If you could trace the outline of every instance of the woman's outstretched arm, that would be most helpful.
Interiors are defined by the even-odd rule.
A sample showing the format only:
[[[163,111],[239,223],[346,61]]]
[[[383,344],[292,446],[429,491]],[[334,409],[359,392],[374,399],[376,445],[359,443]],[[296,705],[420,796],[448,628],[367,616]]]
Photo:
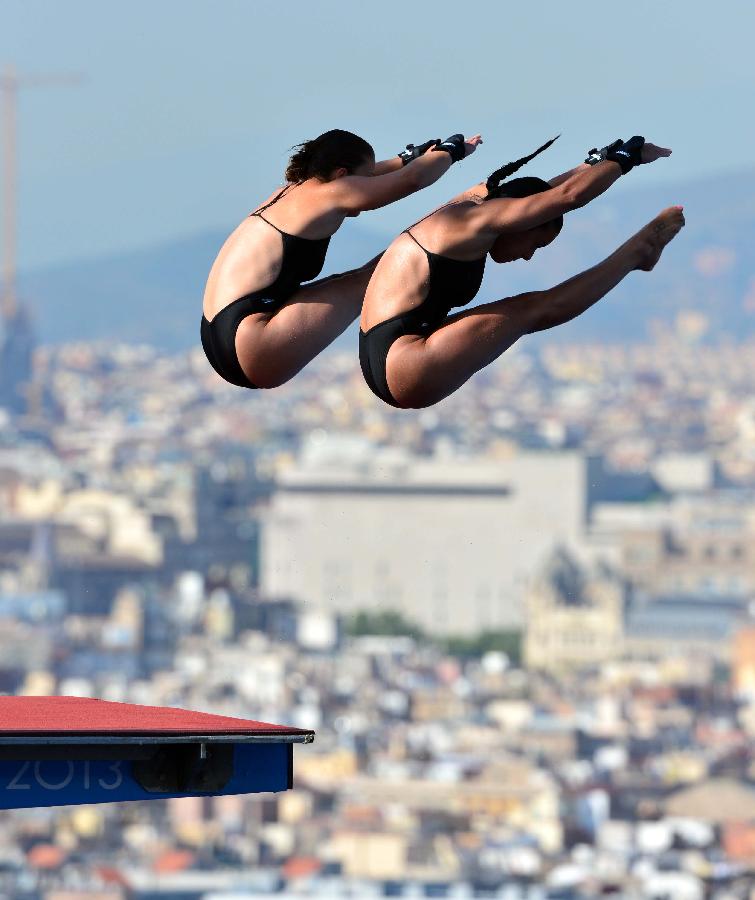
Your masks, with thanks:
[[[579,166],[550,190],[520,199],[501,198],[491,200],[481,205],[478,212],[481,220],[481,229],[496,234],[526,230],[545,223],[564,214],[584,206],[603,193],[622,175],[622,168],[619,162],[607,159],[593,165]],[[640,151],[639,163],[649,163],[671,155],[671,150],[645,142]]]
[[[485,180],[476,184],[451,198],[448,203],[460,202],[464,200],[477,200],[484,199],[488,192]],[[548,183],[554,188],[580,172],[590,168],[589,164],[583,163],[576,167],[551,179],[548,179]]]
[[[417,145],[411,143],[407,144],[405,149],[401,151],[393,157],[376,163],[373,175],[383,175],[397,170],[419,158],[431,149],[441,143],[440,138],[427,140]]]
[[[397,171],[403,168],[403,164],[400,156],[397,155],[388,159],[376,162],[373,174],[373,177],[384,175]]]
[[[553,188],[568,180],[581,172],[586,170],[591,167],[586,163],[582,163],[576,167],[566,172],[547,180],[548,182]]]
[[[427,152],[407,165],[385,174],[369,176],[345,176],[330,182],[333,204],[348,213],[355,213],[380,208],[426,187],[438,180],[450,167],[455,160],[463,157],[452,157],[451,153],[439,149],[449,142],[444,142],[435,150]],[[468,157],[482,140],[479,134],[466,140],[458,134],[456,144],[451,148],[458,153]]]

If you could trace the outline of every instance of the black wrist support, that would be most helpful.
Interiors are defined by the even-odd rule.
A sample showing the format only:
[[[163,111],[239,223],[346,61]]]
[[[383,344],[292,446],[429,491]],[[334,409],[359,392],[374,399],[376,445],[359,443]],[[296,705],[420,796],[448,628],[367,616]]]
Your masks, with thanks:
[[[585,162],[592,165],[605,160],[613,161],[619,164],[623,174],[627,174],[634,166],[642,164],[641,152],[645,142],[644,136],[634,136],[627,141],[619,139],[599,150],[594,148],[590,150]]]
[[[430,148],[440,144],[440,139],[431,139],[419,145],[415,145],[411,143],[406,145],[406,149],[402,151],[398,154],[402,161],[402,165],[406,165],[410,162],[424,154]]]
[[[457,162],[463,159],[466,155],[464,135],[457,133],[444,140],[433,148],[433,151],[446,151],[451,157],[453,162]]]

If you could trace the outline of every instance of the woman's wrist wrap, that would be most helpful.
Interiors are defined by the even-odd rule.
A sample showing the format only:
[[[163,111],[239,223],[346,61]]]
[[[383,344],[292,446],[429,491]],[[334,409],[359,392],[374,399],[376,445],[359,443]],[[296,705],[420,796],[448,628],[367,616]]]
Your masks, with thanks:
[[[406,145],[406,149],[398,153],[398,155],[404,166],[423,155],[429,148],[440,144],[440,139],[431,139],[419,145],[415,145],[411,143]]]
[[[453,162],[457,162],[465,158],[466,153],[464,135],[462,134],[454,134],[434,147],[432,151],[446,151],[451,157]]]
[[[625,142],[619,139],[599,150],[593,148],[584,162],[593,165],[605,160],[613,161],[620,165],[623,174],[627,174],[633,167],[642,163],[641,153],[646,139],[641,136],[634,136]]]

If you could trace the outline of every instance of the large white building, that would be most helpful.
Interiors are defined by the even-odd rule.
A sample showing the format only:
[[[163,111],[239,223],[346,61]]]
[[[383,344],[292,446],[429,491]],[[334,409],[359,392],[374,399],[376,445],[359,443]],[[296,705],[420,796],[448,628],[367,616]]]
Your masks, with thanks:
[[[527,452],[509,459],[471,458],[420,458],[399,449],[379,449],[359,439],[329,439],[324,435],[307,447],[297,462],[281,474],[262,528],[262,591],[270,598],[288,598],[337,612],[397,610],[430,632],[459,634],[522,625],[524,590],[539,563],[555,544],[579,547],[585,534],[591,462],[578,452]]]

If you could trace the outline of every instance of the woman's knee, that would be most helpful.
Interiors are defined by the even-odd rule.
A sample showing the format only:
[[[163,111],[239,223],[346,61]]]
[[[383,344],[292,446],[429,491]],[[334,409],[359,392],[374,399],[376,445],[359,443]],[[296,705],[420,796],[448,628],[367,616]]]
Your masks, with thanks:
[[[281,365],[279,361],[274,364],[265,364],[264,359],[257,358],[254,363],[245,374],[257,388],[265,390],[277,388],[287,383],[300,371],[303,366]]]
[[[389,379],[388,385],[392,397],[398,407],[404,409],[423,409],[434,405],[448,395],[436,389],[432,385],[419,382],[411,385],[397,386],[392,386]]]
[[[266,373],[256,376],[253,382],[258,389],[268,390],[280,387],[289,381],[294,376],[270,375]]]

